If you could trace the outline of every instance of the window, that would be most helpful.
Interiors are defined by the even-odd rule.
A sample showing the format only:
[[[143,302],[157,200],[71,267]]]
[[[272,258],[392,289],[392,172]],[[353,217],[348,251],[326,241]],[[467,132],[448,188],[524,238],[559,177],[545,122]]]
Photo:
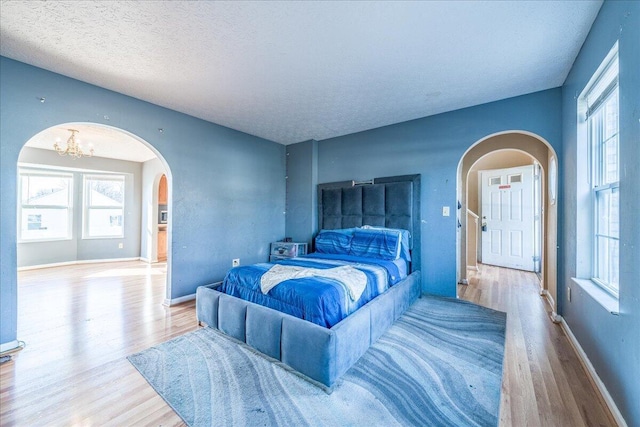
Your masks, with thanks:
[[[490,177],[489,180],[489,185],[492,186],[497,185],[501,185],[501,176],[497,177]]]
[[[509,175],[508,178],[508,182],[509,184],[516,183],[521,183],[522,181],[522,174],[517,174],[515,175]]]
[[[619,99],[618,78],[618,57],[617,52],[607,61],[603,70],[596,74],[595,81],[589,88],[584,96],[586,103],[586,121],[590,163],[589,174],[592,222],[591,239],[593,259],[592,266],[592,280],[616,297],[618,293],[619,275],[619,153],[618,114]]]
[[[19,224],[19,241],[65,240],[71,238],[72,210],[72,199],[73,179],[71,174],[20,169],[19,174],[20,198],[18,218]]]
[[[120,175],[84,175],[84,229],[83,238],[104,238],[123,237],[124,187],[124,176]]]

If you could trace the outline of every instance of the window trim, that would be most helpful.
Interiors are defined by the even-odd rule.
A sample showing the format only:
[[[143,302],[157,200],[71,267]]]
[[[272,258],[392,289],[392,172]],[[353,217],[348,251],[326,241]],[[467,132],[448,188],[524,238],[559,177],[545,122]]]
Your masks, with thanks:
[[[87,173],[83,173],[82,206],[82,240],[122,239],[125,237],[125,215],[126,193],[126,174]],[[121,227],[122,231],[119,235],[90,235],[89,230],[89,210],[113,209],[117,207],[103,205],[89,206],[89,192],[88,186],[90,180],[120,181],[122,185],[123,198],[122,205],[118,208],[122,210],[122,223]]]
[[[74,188],[75,182],[73,173],[62,172],[43,168],[42,169],[36,168],[18,167],[18,194],[19,199],[17,205],[17,243],[33,243],[63,241],[68,241],[73,239],[74,198]],[[35,238],[24,238],[23,231],[22,213],[25,208],[32,208],[68,210],[67,219],[67,235],[63,237]],[[23,176],[32,177],[32,176],[43,177],[65,178],[69,179],[69,184],[67,192],[68,205],[45,205],[25,204],[22,199],[23,189]]]
[[[591,194],[592,224],[591,228],[592,242],[592,263],[591,280],[618,299],[619,295],[619,283],[615,286],[601,278],[602,274],[599,270],[600,260],[599,237],[620,241],[618,237],[608,234],[602,234],[599,225],[599,195],[617,189],[619,195],[620,178],[618,169],[617,181],[606,182],[605,171],[605,143],[612,138],[600,140],[599,135],[594,135],[590,120],[593,116],[597,115],[600,110],[604,108],[609,100],[614,94],[618,88],[617,73],[610,84],[597,97],[591,112],[587,117],[587,126],[589,127],[588,142],[591,153],[592,165],[590,182]],[[603,74],[607,73],[617,58],[617,54],[608,64]],[[618,138],[619,130],[614,137]],[[619,90],[618,92],[618,106],[619,104]],[[618,154],[619,152],[619,138],[618,140]]]
[[[581,93],[577,100],[578,154],[578,224],[577,277],[573,280],[596,299],[600,301],[602,293],[605,293],[617,301],[619,297],[619,282],[616,288],[598,278],[598,236],[615,239],[614,235],[602,235],[598,229],[598,193],[618,189],[619,198],[620,177],[618,169],[617,181],[599,184],[604,181],[603,145],[607,141],[598,141],[593,132],[591,118],[599,112],[606,104],[617,88],[618,90],[618,107],[620,96],[618,80],[619,72],[618,43],[616,42]],[[591,283],[603,292],[589,292],[589,286],[582,286],[587,282]],[[580,245],[586,245],[590,249],[581,250]],[[586,174],[586,182],[581,180],[582,173]],[[618,153],[619,157],[619,128],[618,130]],[[580,163],[586,161],[585,166],[581,168]],[[580,197],[584,197],[584,202],[580,202]],[[618,208],[620,203],[618,198]]]

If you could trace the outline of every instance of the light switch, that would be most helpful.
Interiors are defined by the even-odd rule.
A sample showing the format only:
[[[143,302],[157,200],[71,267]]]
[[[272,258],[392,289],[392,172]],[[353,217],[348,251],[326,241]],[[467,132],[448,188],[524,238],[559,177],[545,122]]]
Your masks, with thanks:
[[[450,207],[448,206],[443,206],[442,211],[442,215],[446,217],[450,216]]]

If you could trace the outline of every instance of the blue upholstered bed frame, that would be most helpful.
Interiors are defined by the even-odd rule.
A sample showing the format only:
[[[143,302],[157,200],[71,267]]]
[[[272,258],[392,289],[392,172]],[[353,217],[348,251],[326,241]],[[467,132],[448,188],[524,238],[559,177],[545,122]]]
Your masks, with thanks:
[[[411,273],[406,278],[329,329],[275,310],[216,291],[217,284],[198,287],[196,294],[196,313],[199,323],[214,328],[287,365],[307,377],[324,386],[330,392],[335,383],[421,294],[420,263],[420,175],[402,176],[376,179],[370,185],[358,185],[351,181],[318,185],[319,229],[336,229],[369,225],[408,229],[411,233],[412,258]]]

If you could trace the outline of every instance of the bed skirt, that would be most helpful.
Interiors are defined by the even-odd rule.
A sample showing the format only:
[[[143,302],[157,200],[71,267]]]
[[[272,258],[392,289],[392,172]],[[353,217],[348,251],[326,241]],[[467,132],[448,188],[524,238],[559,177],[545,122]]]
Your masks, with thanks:
[[[196,293],[196,315],[199,323],[218,330],[244,343],[270,357],[279,360],[293,369],[326,387],[329,393],[335,383],[367,350],[409,307],[421,295],[420,271],[415,271],[405,279],[392,287],[329,329],[275,310],[222,293],[215,289],[219,284],[198,287]]]

